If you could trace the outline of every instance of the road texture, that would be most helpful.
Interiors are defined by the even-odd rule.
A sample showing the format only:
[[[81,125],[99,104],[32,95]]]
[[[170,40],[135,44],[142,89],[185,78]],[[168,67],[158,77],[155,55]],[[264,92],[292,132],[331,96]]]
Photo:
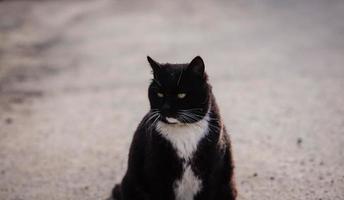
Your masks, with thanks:
[[[108,196],[114,183],[120,180],[125,170],[129,145],[135,128],[148,109],[147,88],[151,74],[145,58],[148,54],[160,62],[189,62],[196,55],[203,56],[223,117],[232,137],[239,195],[239,200],[344,200],[344,2],[339,0],[323,0],[303,1],[297,0],[168,1],[122,1],[110,0],[88,1],[11,1],[0,1],[0,200],[101,200]]]

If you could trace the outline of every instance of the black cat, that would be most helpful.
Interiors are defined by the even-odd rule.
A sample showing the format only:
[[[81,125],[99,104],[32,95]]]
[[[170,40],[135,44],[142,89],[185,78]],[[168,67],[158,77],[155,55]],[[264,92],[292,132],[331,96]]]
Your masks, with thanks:
[[[231,151],[230,139],[223,124],[211,87],[208,82],[207,75],[204,70],[205,66],[201,57],[197,56],[188,64],[161,64],[147,57],[153,71],[153,78],[148,90],[148,94],[151,108],[139,125],[134,135],[130,149],[128,163],[128,168],[121,184],[116,185],[112,194],[112,199],[120,200],[236,200],[236,192],[233,175],[234,168]]]

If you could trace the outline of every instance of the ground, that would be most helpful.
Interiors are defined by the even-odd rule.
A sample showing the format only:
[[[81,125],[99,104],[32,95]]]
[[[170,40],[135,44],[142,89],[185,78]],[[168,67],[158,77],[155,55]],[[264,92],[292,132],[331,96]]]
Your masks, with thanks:
[[[151,75],[146,59],[147,54],[162,62],[187,62],[197,55],[202,56],[224,119],[232,139],[236,169],[236,178],[239,191],[239,200],[287,200],[291,199],[344,200],[344,31],[344,2],[339,0],[324,0],[302,1],[298,0],[188,1],[128,1],[110,0],[88,1],[11,1],[0,1],[0,200],[90,200],[107,198],[114,184],[120,180],[125,171],[129,145],[135,128],[148,109],[147,88]]]

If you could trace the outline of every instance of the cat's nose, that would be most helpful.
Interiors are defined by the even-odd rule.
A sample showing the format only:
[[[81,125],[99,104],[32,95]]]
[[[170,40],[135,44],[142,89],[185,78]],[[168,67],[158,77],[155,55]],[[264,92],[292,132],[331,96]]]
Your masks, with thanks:
[[[168,116],[170,113],[171,106],[169,104],[165,103],[165,105],[164,103],[161,109],[162,113],[164,116]]]

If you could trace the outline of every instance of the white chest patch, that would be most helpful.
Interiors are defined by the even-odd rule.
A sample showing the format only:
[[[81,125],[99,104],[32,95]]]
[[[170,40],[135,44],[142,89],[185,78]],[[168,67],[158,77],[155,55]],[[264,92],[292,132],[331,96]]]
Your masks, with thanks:
[[[174,189],[175,195],[176,200],[193,200],[194,196],[201,190],[202,184],[201,180],[200,180],[197,178],[192,170],[190,165],[184,165],[184,170],[182,178],[179,180],[175,181],[174,185]]]
[[[188,162],[192,157],[193,153],[197,150],[198,143],[208,132],[208,114],[203,119],[195,123],[191,124],[179,124],[181,123],[173,124],[167,124],[162,122],[158,122],[156,128],[159,133],[165,138],[170,141],[177,152],[178,156],[186,161],[183,166],[183,173],[182,177],[174,182],[174,189],[176,200],[193,200],[194,196],[201,190],[202,185],[202,181],[196,177],[191,167]]]
[[[159,121],[156,126],[157,131],[165,138],[172,143],[173,147],[176,149],[177,153],[180,158],[184,158],[185,160],[189,160],[195,151],[200,140],[207,134],[208,130],[208,114],[203,119],[195,123],[187,124],[167,124]]]

